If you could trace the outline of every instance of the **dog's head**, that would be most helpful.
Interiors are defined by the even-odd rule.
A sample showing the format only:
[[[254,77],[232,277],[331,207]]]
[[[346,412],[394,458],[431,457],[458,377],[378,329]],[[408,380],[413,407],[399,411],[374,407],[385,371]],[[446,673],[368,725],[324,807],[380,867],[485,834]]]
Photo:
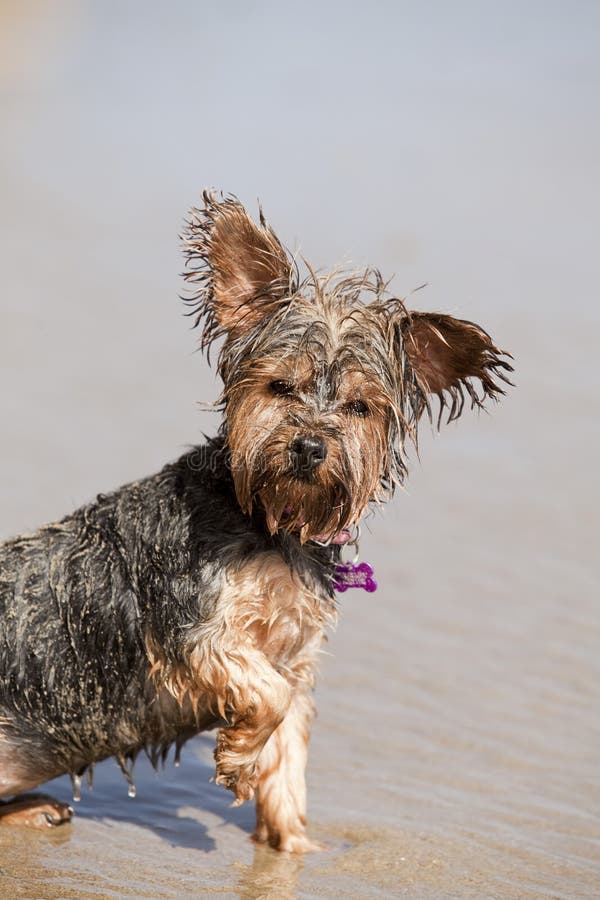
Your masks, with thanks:
[[[401,300],[390,298],[378,272],[370,270],[359,276],[319,276],[312,272],[301,281],[297,267],[261,214],[257,225],[234,197],[220,201],[205,193],[203,210],[193,209],[183,238],[187,263],[185,277],[193,289],[192,304],[196,322],[204,322],[203,347],[224,335],[218,366],[224,385],[222,400],[234,482],[239,503],[249,513],[258,501],[264,508],[268,529],[297,531],[303,540],[342,541],[345,528],[359,521],[370,502],[383,500],[405,476],[404,444],[407,438],[415,441],[418,421],[425,411],[431,417],[431,396],[440,400],[438,426],[445,408],[450,422],[461,414],[466,397],[474,407],[503,393],[497,379],[506,382],[511,366],[480,326],[442,314],[409,311]]]

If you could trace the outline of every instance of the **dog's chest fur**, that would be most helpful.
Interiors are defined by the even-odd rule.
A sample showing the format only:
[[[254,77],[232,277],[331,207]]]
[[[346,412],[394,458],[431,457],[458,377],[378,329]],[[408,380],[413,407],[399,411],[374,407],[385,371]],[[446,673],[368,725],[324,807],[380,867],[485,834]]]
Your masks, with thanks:
[[[274,668],[284,674],[291,683],[303,680],[308,669],[314,665],[314,657],[321,642],[325,627],[334,623],[335,607],[328,601],[318,583],[306,584],[276,550],[265,552],[226,573],[215,616],[191,635],[191,641],[196,645],[205,646],[212,636],[226,631],[230,636],[229,642],[236,653],[246,645],[263,653]]]

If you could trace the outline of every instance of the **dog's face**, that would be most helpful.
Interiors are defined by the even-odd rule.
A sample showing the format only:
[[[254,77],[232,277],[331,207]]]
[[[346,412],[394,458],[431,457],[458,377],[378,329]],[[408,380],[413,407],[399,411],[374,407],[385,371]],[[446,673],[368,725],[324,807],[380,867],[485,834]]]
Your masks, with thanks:
[[[417,423],[424,410],[430,412],[430,394],[440,397],[440,413],[449,404],[449,420],[460,415],[466,392],[475,406],[502,392],[495,379],[511,368],[485,332],[476,325],[443,315],[409,312],[402,301],[387,298],[383,282],[377,272],[346,278],[310,276],[300,283],[295,266],[262,217],[258,227],[236,200],[218,201],[205,194],[205,209],[193,211],[184,240],[189,268],[185,277],[198,288],[192,300],[199,320],[205,318],[203,346],[222,334],[226,335],[218,366],[224,381],[223,401],[233,477],[240,506],[248,513],[256,502],[262,503],[270,532],[284,529],[298,532],[301,540],[344,541],[346,527],[359,521],[370,502],[382,500],[405,475],[403,448],[406,437],[415,440]],[[480,398],[471,381],[478,378],[483,390]]]
[[[394,374],[386,355],[383,333],[375,315],[338,290],[336,297],[306,283],[286,306],[277,310],[246,340],[231,348],[225,390],[227,423],[234,475],[239,501],[245,509],[258,497],[266,512],[268,529],[288,528],[299,532],[302,539],[317,538],[324,541],[339,535],[347,524],[358,521],[369,502],[381,492],[382,473],[390,471],[389,451],[394,411]]]

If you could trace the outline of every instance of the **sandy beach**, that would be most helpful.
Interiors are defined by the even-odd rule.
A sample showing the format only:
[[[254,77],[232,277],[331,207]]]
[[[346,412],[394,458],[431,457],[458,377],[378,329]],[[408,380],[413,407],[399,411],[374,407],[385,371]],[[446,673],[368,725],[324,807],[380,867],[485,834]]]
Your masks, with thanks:
[[[425,423],[406,489],[364,524],[360,553],[378,573],[378,593],[349,592],[340,599],[340,620],[322,658],[308,776],[310,833],[330,849],[301,859],[252,845],[253,807],[230,808],[230,794],[211,783],[213,735],[202,735],[185,745],[179,769],[170,760],[158,775],[143,758],[136,764],[134,799],[113,760],[98,766],[93,792],[84,785],[74,824],[47,834],[0,828],[0,897],[42,900],[206,897],[275,898],[592,898],[600,895],[600,654],[598,476],[599,430],[597,195],[600,130],[593,111],[600,71],[592,42],[600,21],[593,5],[580,4],[578,23],[557,6],[555,18],[509,3],[497,21],[461,4],[450,21],[439,4],[433,25],[412,5],[381,4],[374,34],[365,10],[349,23],[336,3],[323,13],[321,39],[307,21],[293,24],[296,49],[314,44],[312,65],[279,47],[293,23],[273,6],[204,13],[186,2],[173,18],[155,10],[140,27],[134,3],[120,12],[64,0],[57,4],[5,4],[0,12],[0,100],[4,128],[0,151],[0,224],[3,289],[0,304],[0,539],[59,517],[95,495],[153,471],[217,428],[218,417],[197,408],[218,390],[177,300],[181,262],[176,236],[186,209],[207,183],[239,192],[250,208],[259,193],[276,231],[318,265],[375,263],[401,294],[428,280],[413,300],[416,309],[442,309],[480,323],[515,356],[515,388],[489,415],[470,413],[435,436]],[[380,122],[398,107],[388,134],[367,141],[355,115],[368,106]],[[284,134],[270,112],[292,97],[291,130]],[[47,786],[58,799],[71,798],[69,779]],[[347,63],[346,48],[366,54],[361,71]],[[259,121],[248,109],[262,97]],[[219,35],[220,55],[205,35]],[[211,72],[195,88],[201,65]]]

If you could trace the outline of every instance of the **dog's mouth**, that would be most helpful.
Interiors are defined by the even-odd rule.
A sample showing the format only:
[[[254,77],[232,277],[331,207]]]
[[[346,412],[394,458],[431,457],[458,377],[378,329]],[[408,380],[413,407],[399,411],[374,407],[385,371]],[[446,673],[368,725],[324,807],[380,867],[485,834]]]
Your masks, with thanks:
[[[329,470],[323,471],[310,483],[303,482],[276,468],[258,471],[243,482],[240,475],[236,490],[241,507],[251,511],[253,503],[258,501],[264,510],[266,527],[270,533],[284,532],[297,535],[301,543],[312,541],[327,545],[343,545],[351,540],[352,526],[360,517],[362,510],[355,507],[349,478],[345,479],[340,475],[334,478]],[[240,468],[240,473],[249,472]]]
[[[326,535],[316,535],[309,539],[316,543],[325,544],[337,545],[339,546],[344,545],[350,542],[352,538],[351,532],[348,528],[344,528],[330,537]]]
[[[299,533],[302,539],[302,534],[303,530],[308,528],[307,524],[304,518],[302,510],[296,511],[289,505],[284,508],[282,518],[280,521],[280,528]],[[308,540],[319,544],[340,546],[346,544],[352,540],[352,531],[347,527],[343,527],[339,531],[335,532],[311,534]]]

